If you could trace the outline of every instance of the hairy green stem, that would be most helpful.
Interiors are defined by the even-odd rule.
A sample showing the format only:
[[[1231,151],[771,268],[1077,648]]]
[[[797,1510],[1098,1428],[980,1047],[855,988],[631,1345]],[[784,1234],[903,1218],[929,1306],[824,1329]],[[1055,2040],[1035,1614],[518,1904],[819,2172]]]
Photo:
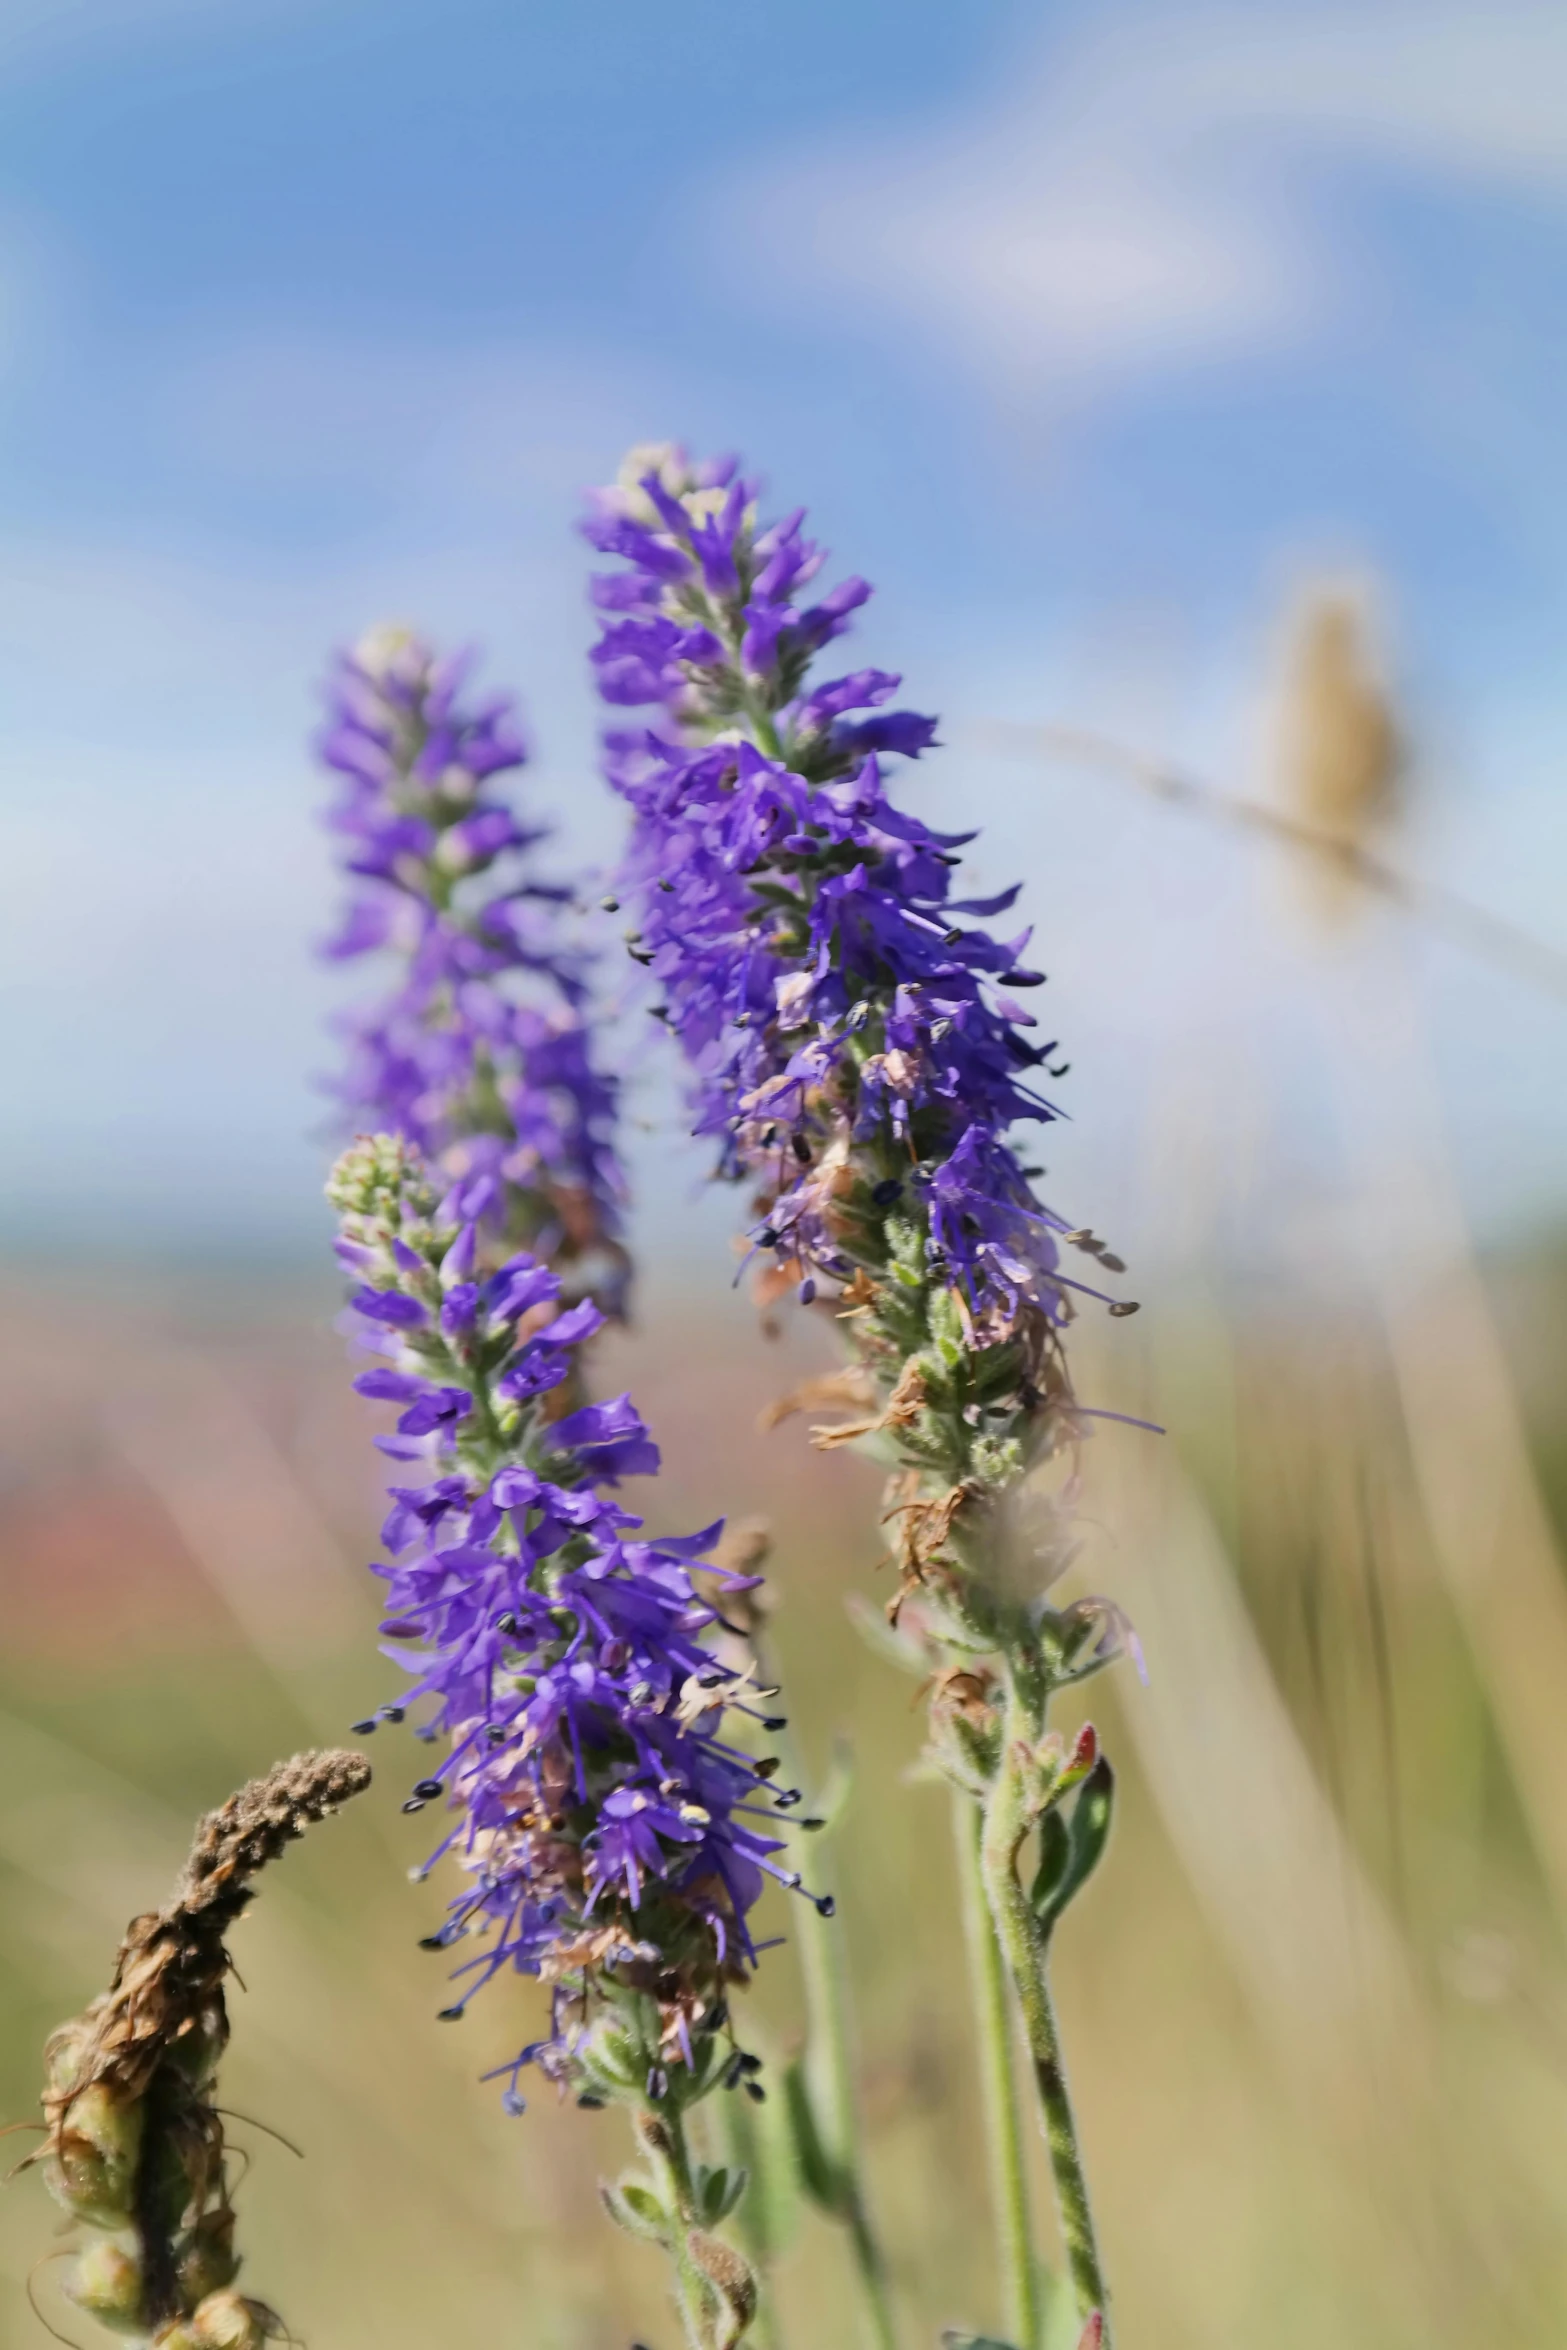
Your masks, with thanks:
[[[689,2236],[701,2223],[696,2206],[691,2163],[680,2114],[672,2108],[637,2112],[635,2119],[638,2138],[674,2223],[670,2252],[676,2274],[678,2305],[689,2350],[715,2350],[716,2294],[690,2252]]]
[[[1083,2162],[1062,2059],[1059,2030],[1048,1983],[1048,1934],[1036,1917],[1018,1876],[1018,1856],[1034,1821],[1024,1776],[1038,1725],[1030,1722],[1009,1674],[1001,1758],[984,1813],[981,1861],[987,1903],[1020,2003],[1057,2196],[1062,2238],[1080,2315],[1086,2320],[1098,2312],[1104,2321],[1103,2350],[1109,2350],[1108,2305]]]
[[[980,2061],[980,2073],[993,2217],[1004,2287],[1006,2331],[1018,2350],[1038,2350],[1042,2315],[1039,2272],[1033,2242],[1022,2122],[1014,2072],[1011,2019],[1004,1968],[986,1896],[982,1865],[983,1814],[968,1794],[954,1789],[952,1811],[970,1981]]]

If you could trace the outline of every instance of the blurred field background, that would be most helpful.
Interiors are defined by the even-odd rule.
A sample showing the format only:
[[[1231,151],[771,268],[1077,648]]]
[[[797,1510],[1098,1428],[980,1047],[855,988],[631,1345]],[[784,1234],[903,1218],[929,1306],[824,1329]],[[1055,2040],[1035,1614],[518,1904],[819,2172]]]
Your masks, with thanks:
[[[633,439],[738,448],[878,592],[849,658],[901,670],[948,745],[899,786],[933,822],[980,825],[975,886],[1023,881],[1063,1058],[1047,1194],[1130,1261],[1136,1321],[1081,1320],[1072,1347],[1085,1400],[1163,1423],[1162,1438],[1103,1421],[1085,1457],[1077,1583],[1128,1605],[1149,1657],[1090,1693],[1125,1786],[1114,1858],[1061,1941],[1061,2001],[1127,2350],[1548,2350],[1567,2342],[1567,793],[1567,480],[1560,423],[1567,260],[1567,14],[1547,0],[851,0],[738,10],[727,0],[0,0],[0,1681],[0,2119],[32,2112],[42,2035],[102,1983],[125,1917],[164,1893],[197,1812],[284,1751],[341,1735],[391,1684],[371,1640],[378,1462],[343,1362],[320,1197],[329,862],[305,740],[328,647],[387,617],[485,646],[484,684],[519,688],[534,748],[523,803],[560,826],[553,870],[604,874],[620,821],[595,776],[577,497]],[[248,2278],[313,2349],[673,2350],[659,2266],[600,2219],[593,2186],[624,2160],[616,2119],[534,2104],[512,2123],[476,2077],[527,2036],[524,1996],[443,2027],[418,1826],[398,1812],[419,1749],[380,1731],[374,1793],[290,1855],[243,1928],[228,2095],[254,2162],[240,2198]],[[847,1739],[855,1786],[830,1869],[858,2009],[871,2186],[911,2350],[951,2321],[996,2325],[945,1798],[904,1778],[920,1737],[909,1685],[848,1627],[845,1595],[877,1593],[876,1474],[756,1418],[833,1340],[798,1318],[769,1343],[728,1283],[732,1202],[694,1203],[667,1070],[625,1015],[639,1316],[600,1374],[635,1386],[672,1471],[647,1504],[663,1526],[771,1518],[791,1711],[816,1769]],[[842,2246],[806,2211],[780,2269],[784,2350],[849,2350]],[[39,2343],[23,2282],[53,2242],[51,2206],[30,2176],[0,2194],[0,2342]],[[777,2053],[799,2030],[795,1956],[779,1952],[758,1996]]]

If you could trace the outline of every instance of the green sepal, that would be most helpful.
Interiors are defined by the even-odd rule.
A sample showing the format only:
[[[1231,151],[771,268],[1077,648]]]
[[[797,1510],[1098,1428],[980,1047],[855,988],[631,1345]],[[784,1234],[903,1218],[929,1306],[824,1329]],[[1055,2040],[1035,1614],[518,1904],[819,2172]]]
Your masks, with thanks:
[[[978,1723],[961,1712],[933,1715],[929,1748],[946,1777],[982,1801],[993,1782],[1000,1758],[1001,1736],[999,1723]]]
[[[928,1307],[928,1323],[932,1341],[945,1367],[954,1370],[963,1360],[967,1351],[967,1334],[954,1294],[946,1288],[935,1288],[931,1295]]]
[[[748,2185],[748,2172],[743,2166],[711,2166],[700,2165],[695,2180],[697,2205],[705,2225],[716,2226],[736,2208]]]
[[[600,2181],[600,2196],[609,2215],[622,2229],[638,2239],[659,2244],[667,2249],[672,2239],[672,2227],[670,2217],[658,2196],[645,2182],[629,2177],[623,2177],[612,2185]]]

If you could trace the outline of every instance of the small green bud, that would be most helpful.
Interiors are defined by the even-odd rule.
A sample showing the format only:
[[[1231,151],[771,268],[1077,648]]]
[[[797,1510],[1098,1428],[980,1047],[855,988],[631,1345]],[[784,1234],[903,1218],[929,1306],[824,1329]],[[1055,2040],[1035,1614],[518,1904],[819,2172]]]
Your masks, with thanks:
[[[63,2280],[65,2293],[76,2305],[116,2331],[134,2332],[143,2330],[143,2278],[139,2253],[120,2242],[103,2240],[91,2245],[74,2259]]]
[[[235,2215],[230,2207],[222,2206],[204,2214],[188,2232],[176,2250],[176,2272],[183,2301],[193,2305],[231,2285],[240,2265],[234,2250]]]
[[[972,1474],[987,1486],[999,1489],[1008,1487],[1021,1475],[1025,1464],[1022,1445],[1017,1439],[983,1433],[976,1437],[971,1454]]]
[[[78,2079],[83,2055],[92,2037],[92,2023],[87,2016],[78,2016],[61,2025],[50,2037],[45,2047],[46,2082],[49,2090],[59,2093],[71,2089]]]
[[[262,2306],[230,2290],[212,2293],[200,2303],[188,2322],[191,2336],[198,2350],[262,2350],[275,2326]]]
[[[436,1200],[417,1149],[400,1137],[384,1133],[360,1137],[342,1153],[331,1171],[326,1188],[328,1200],[343,1213],[390,1219],[395,1224],[404,1205],[418,1216],[431,1214]]]
[[[71,2100],[60,2123],[56,2147],[44,2163],[46,2182],[52,2194],[72,2216],[91,2225],[113,2229],[124,2225],[130,2210],[145,2119],[143,2104],[116,2095],[106,2083],[91,2083]]]

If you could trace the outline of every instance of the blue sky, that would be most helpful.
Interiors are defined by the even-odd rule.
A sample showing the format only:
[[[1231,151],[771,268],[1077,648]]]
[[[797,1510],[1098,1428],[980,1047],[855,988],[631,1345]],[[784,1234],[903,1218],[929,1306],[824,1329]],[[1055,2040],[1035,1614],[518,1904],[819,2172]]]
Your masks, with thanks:
[[[644,0],[7,0],[0,36],[0,800],[0,1006],[7,1022],[8,1232],[151,1246],[180,1231],[282,1244],[311,1229],[320,1152],[309,1085],[329,990],[307,954],[330,896],[304,739],[324,649],[387,613],[484,643],[491,675],[521,688],[566,857],[611,858],[616,819],[594,779],[575,498],[636,437],[739,447],[880,592],[863,643],[944,716],[950,748],[910,789],[986,824],[986,878],[1024,874],[1074,1071],[1059,1163],[1074,1214],[1113,1195],[1171,1095],[1265,1128],[1264,1164],[1303,1197],[1328,1176],[1320,967],[1270,867],[1088,777],[1011,765],[975,746],[987,717],[1093,724],[1245,788],[1265,789],[1266,696],[1280,615],[1298,582],[1325,569],[1374,580],[1418,753],[1408,859],[1567,948],[1567,466],[1558,424],[1567,299],[1567,15],[1523,3],[1051,6]],[[1559,1208],[1567,1178],[1563,1008],[1415,938],[1408,950],[1473,1210],[1493,1229]],[[654,1216],[684,1214],[676,1150],[647,1146]]]

